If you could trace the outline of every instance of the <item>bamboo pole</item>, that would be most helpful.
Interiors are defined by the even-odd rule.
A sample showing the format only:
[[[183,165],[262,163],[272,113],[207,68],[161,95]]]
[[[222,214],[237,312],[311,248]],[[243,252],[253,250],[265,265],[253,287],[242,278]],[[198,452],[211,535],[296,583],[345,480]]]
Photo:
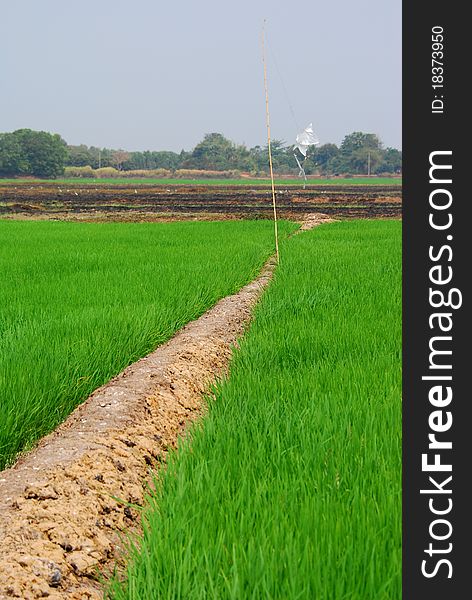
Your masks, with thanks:
[[[280,262],[278,239],[277,214],[276,205],[275,184],[274,186],[273,166],[271,148],[270,120],[269,111],[268,89],[267,80],[267,72],[265,54],[265,19],[264,21],[262,31],[262,54],[264,77],[265,100],[266,106],[266,120],[267,130],[268,148],[272,195],[273,207],[274,223],[275,243],[277,264]]]

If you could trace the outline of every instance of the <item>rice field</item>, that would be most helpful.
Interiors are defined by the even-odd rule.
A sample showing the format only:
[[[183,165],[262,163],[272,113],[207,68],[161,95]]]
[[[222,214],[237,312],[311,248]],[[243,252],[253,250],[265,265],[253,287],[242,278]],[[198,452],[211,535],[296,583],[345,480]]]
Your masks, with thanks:
[[[399,221],[360,221],[329,223],[289,238],[297,225],[281,221],[281,262],[256,308],[253,322],[233,356],[228,375],[207,399],[208,413],[192,427],[155,478],[155,489],[142,508],[143,534],[131,541],[124,565],[105,585],[105,595],[113,600],[182,599],[387,600],[401,598],[401,225]],[[266,221],[146,223],[86,223],[1,221],[0,236],[0,468],[7,466],[65,419],[94,389],[171,337],[176,330],[254,278],[273,250],[273,223]]]
[[[131,551],[125,574],[116,577],[108,591],[113,600],[164,599],[222,599],[391,600],[401,596],[401,224],[393,221],[354,221],[324,225],[282,243],[282,260],[271,285],[258,306],[252,326],[232,360],[229,376],[208,400],[208,414],[181,443],[156,482],[157,490],[148,500],[144,513],[144,535]]]
[[[134,361],[150,352],[190,320],[195,319],[222,297],[234,292],[254,277],[273,250],[273,226],[268,221],[248,222],[129,224],[96,224],[53,222],[14,222],[0,221],[0,469],[12,463],[19,452],[28,449],[41,437],[53,429],[94,390]],[[295,224],[281,223],[283,235],[294,229]]]

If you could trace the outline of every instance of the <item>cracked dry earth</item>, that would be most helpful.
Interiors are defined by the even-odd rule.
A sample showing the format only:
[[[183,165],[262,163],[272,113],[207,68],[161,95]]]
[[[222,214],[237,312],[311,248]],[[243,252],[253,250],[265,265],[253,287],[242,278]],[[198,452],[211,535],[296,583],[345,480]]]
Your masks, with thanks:
[[[187,424],[199,416],[204,409],[203,394],[228,365],[231,351],[250,320],[252,308],[273,274],[274,263],[271,259],[258,277],[233,296],[226,297],[200,318],[186,326],[164,345],[128,368],[106,385],[94,392],[56,431],[44,438],[34,450],[23,457],[11,468],[0,473],[0,599],[21,598],[26,600],[39,598],[85,600],[102,598],[103,593],[99,578],[119,563],[124,550],[122,541],[129,530],[139,532],[139,509],[152,474],[166,459],[167,452],[175,447]]]

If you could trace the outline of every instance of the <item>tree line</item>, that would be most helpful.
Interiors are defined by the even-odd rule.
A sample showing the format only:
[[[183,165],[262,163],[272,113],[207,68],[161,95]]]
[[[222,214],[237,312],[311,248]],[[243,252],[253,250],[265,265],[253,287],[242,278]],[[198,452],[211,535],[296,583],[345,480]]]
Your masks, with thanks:
[[[53,178],[62,175],[65,167],[89,167],[93,169],[111,167],[120,171],[149,170],[164,169],[170,171],[189,169],[208,171],[237,171],[249,173],[254,176],[265,175],[268,171],[268,146],[256,146],[252,148],[236,144],[219,133],[210,133],[189,152],[183,150],[179,153],[168,151],[129,151],[67,144],[60,135],[26,129],[21,129],[10,133],[0,133],[0,177],[17,176],[29,176]],[[353,132],[345,137],[339,147],[331,143],[310,147],[304,167],[307,174],[333,175],[374,174],[392,174],[401,172],[402,154],[400,150],[384,146],[379,137],[373,133]],[[298,169],[294,154],[294,147],[276,139],[271,142],[274,170],[280,174],[298,174]]]

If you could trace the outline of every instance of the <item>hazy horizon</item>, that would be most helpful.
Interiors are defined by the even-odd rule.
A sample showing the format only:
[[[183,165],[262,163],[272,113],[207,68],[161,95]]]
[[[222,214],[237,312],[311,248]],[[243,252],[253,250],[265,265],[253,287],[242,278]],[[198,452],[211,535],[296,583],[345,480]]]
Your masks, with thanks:
[[[302,1],[293,7],[279,1],[240,2],[226,6],[214,0],[202,0],[198,5],[184,0],[177,11],[171,6],[158,6],[150,0],[137,0],[132,4],[119,0],[104,0],[98,4],[86,0],[74,6],[55,0],[19,0],[2,8],[0,43],[4,91],[0,99],[0,132],[24,128],[57,132],[70,144],[124,149],[130,151],[155,150],[191,150],[207,133],[219,132],[236,143],[250,147],[266,143],[265,107],[260,39],[263,19],[267,17],[267,57],[272,137],[292,144],[298,131],[312,121],[321,143],[340,143],[345,135],[357,130],[377,134],[386,146],[401,148],[401,1],[360,0],[354,4],[346,0],[335,0],[325,7]]]

